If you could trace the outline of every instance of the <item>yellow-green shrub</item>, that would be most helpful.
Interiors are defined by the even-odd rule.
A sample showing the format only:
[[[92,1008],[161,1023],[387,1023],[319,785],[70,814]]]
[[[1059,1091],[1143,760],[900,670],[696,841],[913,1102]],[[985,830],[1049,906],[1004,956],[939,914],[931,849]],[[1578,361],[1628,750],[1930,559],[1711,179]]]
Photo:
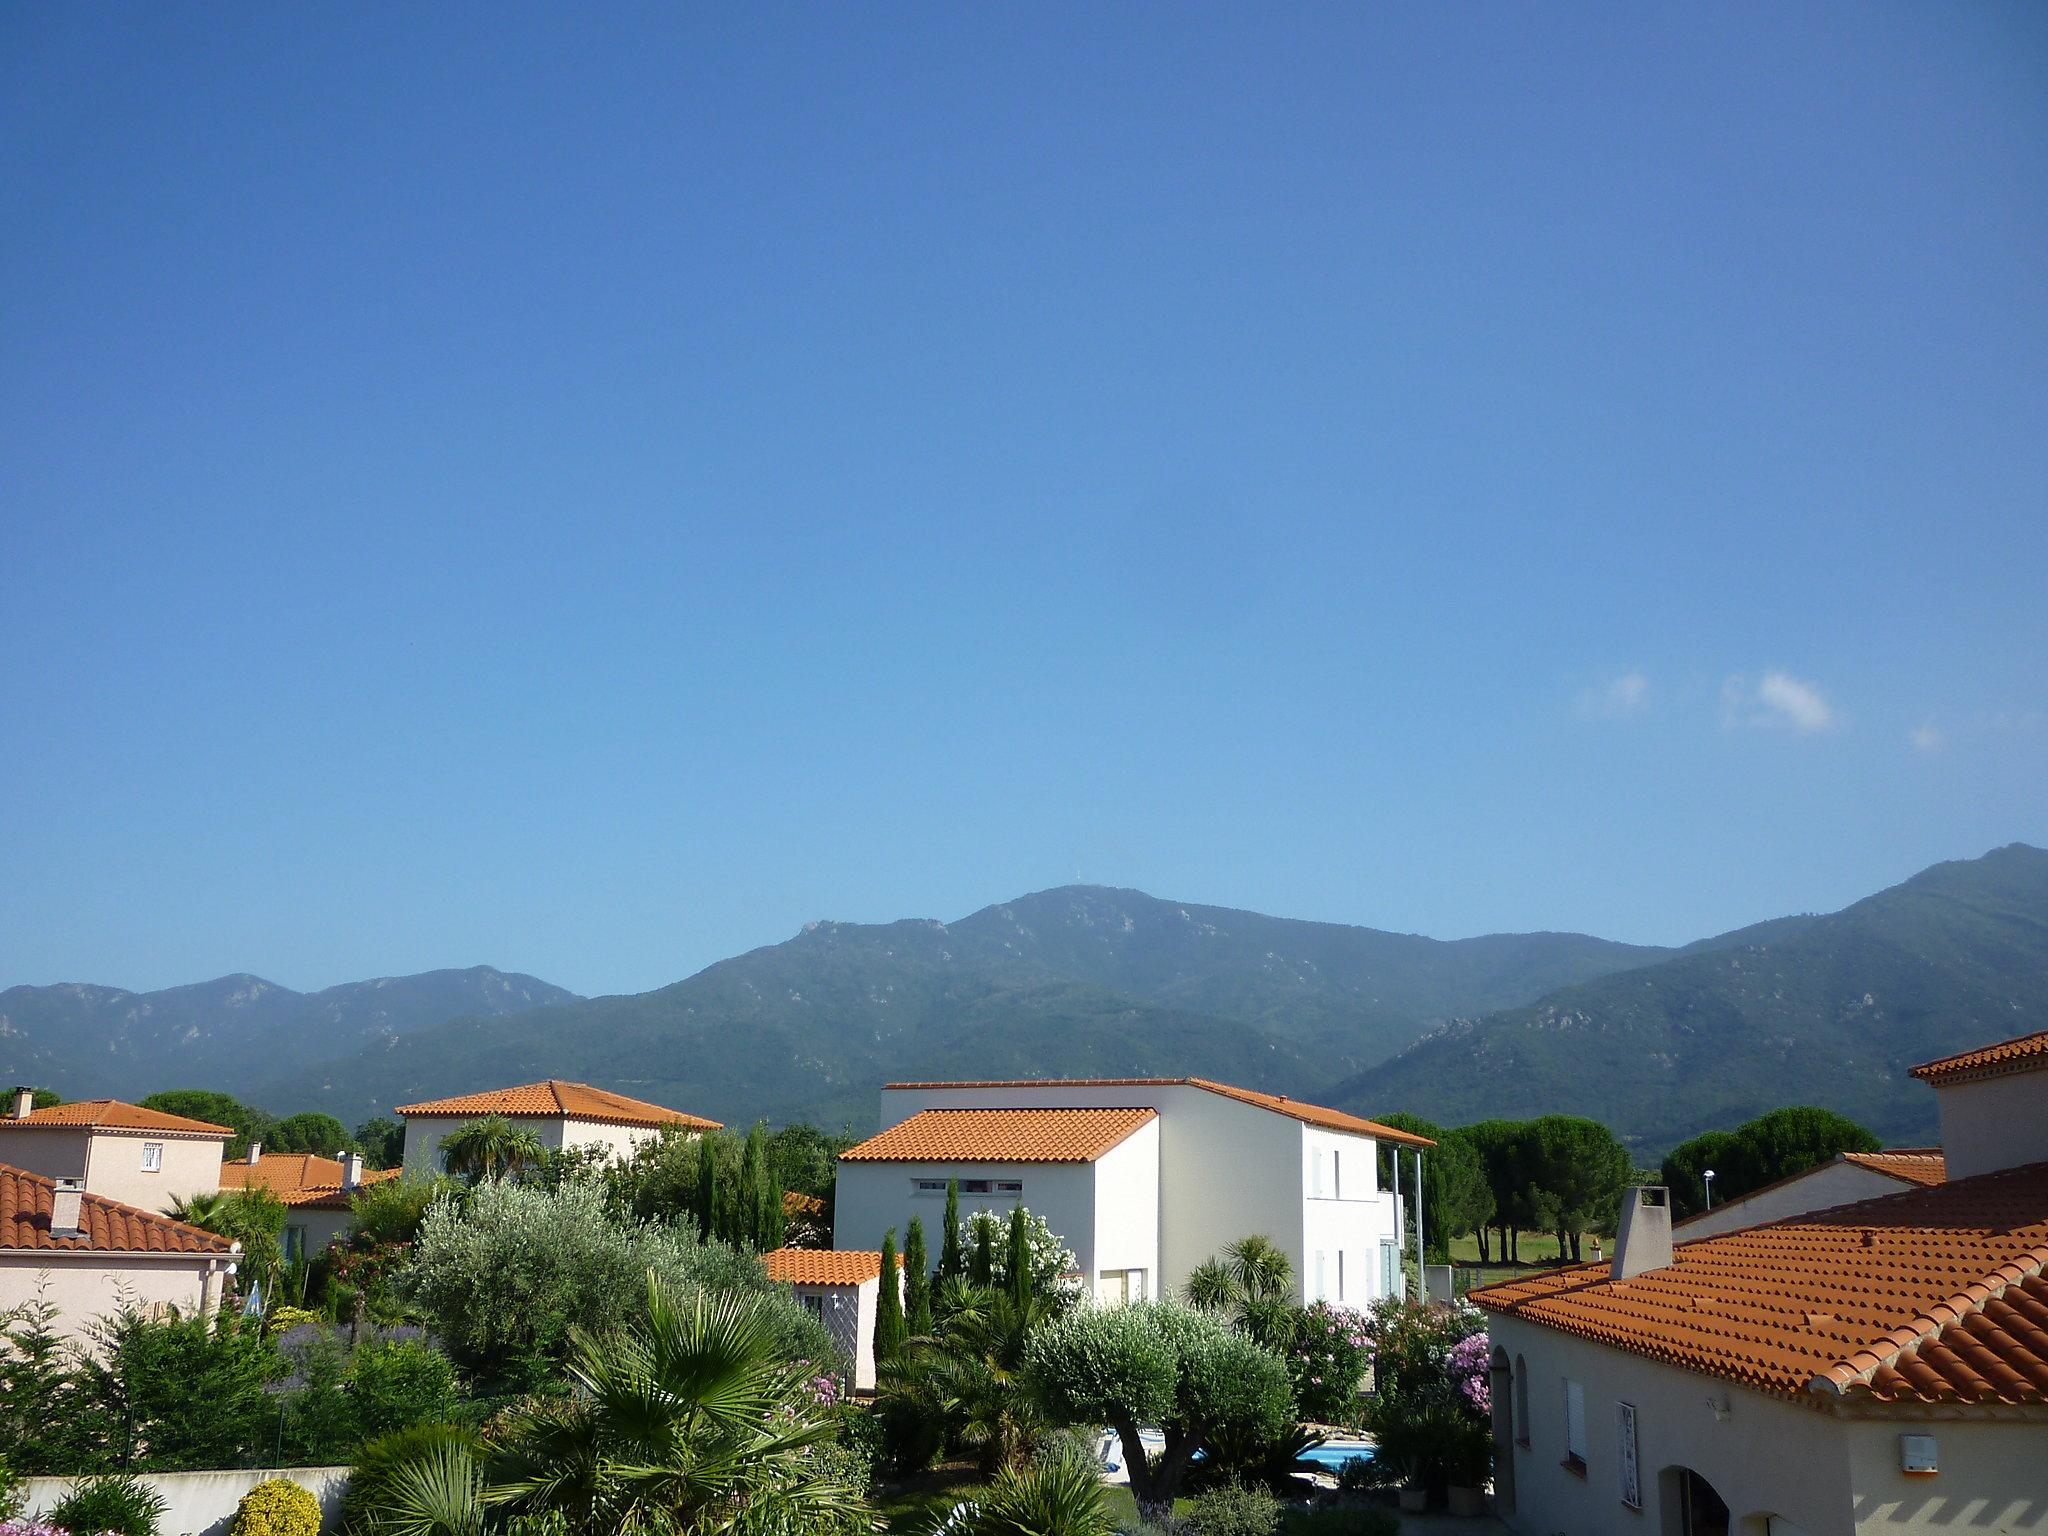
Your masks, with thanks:
[[[321,1512],[318,1500],[308,1490],[286,1479],[273,1479],[257,1485],[240,1499],[232,1530],[233,1536],[319,1536]]]

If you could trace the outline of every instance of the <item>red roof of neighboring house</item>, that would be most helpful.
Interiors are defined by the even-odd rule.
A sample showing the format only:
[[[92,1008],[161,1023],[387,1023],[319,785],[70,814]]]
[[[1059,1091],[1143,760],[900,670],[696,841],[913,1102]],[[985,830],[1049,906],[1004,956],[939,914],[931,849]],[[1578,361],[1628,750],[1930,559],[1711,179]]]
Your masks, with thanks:
[[[1677,1245],[1672,1264],[1615,1283],[1608,1265],[1582,1265],[1474,1290],[1470,1299],[1486,1309],[1784,1397],[1813,1392],[1888,1401],[2048,1404],[2048,1163],[2039,1163],[1899,1193]]]
[[[0,1164],[0,1250],[34,1250],[58,1252],[161,1253],[228,1256],[236,1247],[227,1239],[157,1213],[145,1211],[88,1193],[81,1196],[80,1219],[82,1237],[54,1237],[49,1228],[55,1193],[53,1180]]]
[[[265,1152],[253,1167],[246,1158],[222,1163],[219,1185],[226,1190],[261,1186],[289,1207],[346,1206],[355,1191],[342,1189],[343,1167],[339,1160],[313,1154]],[[364,1170],[358,1188],[399,1176],[399,1169]]]
[[[782,1248],[760,1255],[771,1281],[800,1285],[855,1286],[880,1278],[880,1252],[872,1250],[830,1250]],[[899,1270],[902,1262],[900,1254],[897,1260]]]
[[[825,1213],[825,1203],[822,1198],[791,1190],[783,1194],[783,1210],[786,1218],[821,1219]]]
[[[1247,1089],[1202,1078],[1125,1078],[929,1081],[896,1082],[885,1085],[891,1089],[952,1089],[1114,1087],[1192,1087],[1323,1128],[1367,1136],[1404,1145],[1423,1147],[1435,1145],[1432,1140],[1378,1122],[1285,1096]]]
[[[1911,1075],[1935,1084],[1992,1076],[2048,1066],[2048,1029],[1931,1061],[1911,1069]]]
[[[1158,1116],[1152,1108],[1048,1108],[933,1109],[921,1111],[841,1154],[843,1161],[1090,1163],[1098,1159]]]
[[[1920,1186],[1931,1186],[1946,1182],[1945,1155],[1939,1147],[1886,1149],[1871,1153],[1850,1152],[1842,1154],[1843,1160]]]
[[[111,1099],[99,1099],[66,1103],[37,1110],[26,1117],[0,1116],[0,1130],[75,1129],[153,1133],[227,1138],[235,1134],[231,1128]]]
[[[667,1125],[704,1130],[720,1129],[722,1123],[580,1083],[551,1079],[542,1082],[398,1106],[397,1114],[473,1117],[496,1115],[511,1118],[563,1118],[615,1124],[657,1127]]]

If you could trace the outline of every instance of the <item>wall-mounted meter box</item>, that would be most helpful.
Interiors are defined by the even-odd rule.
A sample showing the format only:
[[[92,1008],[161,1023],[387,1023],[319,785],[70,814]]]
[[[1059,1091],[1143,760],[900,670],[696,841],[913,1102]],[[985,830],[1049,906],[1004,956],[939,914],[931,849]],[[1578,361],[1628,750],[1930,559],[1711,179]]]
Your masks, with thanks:
[[[1900,1436],[1900,1463],[1902,1472],[1914,1476],[1933,1476],[1938,1474],[1938,1464],[1936,1440],[1932,1435],[1905,1434]]]

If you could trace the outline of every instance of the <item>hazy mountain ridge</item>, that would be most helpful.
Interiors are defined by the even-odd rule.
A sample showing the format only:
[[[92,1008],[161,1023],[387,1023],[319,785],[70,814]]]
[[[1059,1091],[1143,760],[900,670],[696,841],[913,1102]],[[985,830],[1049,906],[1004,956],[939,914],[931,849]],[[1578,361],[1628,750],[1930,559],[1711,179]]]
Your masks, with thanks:
[[[574,1000],[577,995],[531,976],[481,966],[342,984],[313,993],[301,993],[246,973],[146,993],[74,982],[0,990],[0,1076],[54,1088],[67,1096],[139,1097],[165,1087],[187,1085],[246,1087],[256,1071],[274,1071],[276,1061],[318,1059],[378,1037],[394,1037],[465,1015],[501,1016],[543,1004]]]
[[[1753,925],[1644,968],[1564,988],[1531,1005],[1453,1023],[1333,1089],[1335,1103],[1368,1113],[1402,1107],[1449,1123],[1560,1110],[1596,1115],[1653,1151],[1706,1127],[1727,1125],[1785,1103],[1820,1103],[1857,1118],[1896,1143],[1933,1141],[1936,1131],[1934,1098],[1906,1069],[1946,1053],[2048,1026],[2048,852],[2016,843],[1974,860],[1945,862],[1833,914]]]

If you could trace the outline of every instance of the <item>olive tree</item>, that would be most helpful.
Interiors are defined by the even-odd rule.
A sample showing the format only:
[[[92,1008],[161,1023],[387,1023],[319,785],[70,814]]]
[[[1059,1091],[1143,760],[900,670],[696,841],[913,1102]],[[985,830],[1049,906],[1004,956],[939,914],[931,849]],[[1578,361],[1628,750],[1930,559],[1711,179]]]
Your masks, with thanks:
[[[1140,1514],[1150,1520],[1167,1516],[1192,1455],[1213,1438],[1224,1436],[1277,1436],[1291,1426],[1294,1407],[1286,1368],[1278,1356],[1212,1318],[1178,1303],[1154,1302],[1111,1309],[1081,1308],[1033,1332],[1026,1349],[1026,1378],[1056,1420],[1069,1425],[1110,1424],[1119,1436]],[[1158,1463],[1148,1460],[1139,1426],[1156,1422],[1166,1438]]]

